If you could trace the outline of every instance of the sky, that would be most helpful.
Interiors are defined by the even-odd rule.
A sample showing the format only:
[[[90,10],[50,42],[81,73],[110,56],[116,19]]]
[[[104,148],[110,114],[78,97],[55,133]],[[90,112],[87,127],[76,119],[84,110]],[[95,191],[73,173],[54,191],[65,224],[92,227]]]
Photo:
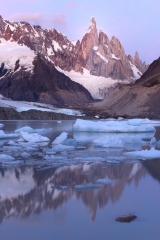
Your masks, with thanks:
[[[1,3],[0,14],[5,19],[12,21],[26,21],[32,24],[38,24],[45,28],[55,28],[67,36],[69,40],[81,40],[88,29],[91,17],[94,16],[97,23],[97,28],[103,30],[111,40],[111,36],[115,36],[119,39],[123,46],[127,55],[130,54],[134,57],[135,51],[138,51],[140,56],[141,60],[150,63],[160,56],[160,0],[70,0],[14,0],[6,0]]]

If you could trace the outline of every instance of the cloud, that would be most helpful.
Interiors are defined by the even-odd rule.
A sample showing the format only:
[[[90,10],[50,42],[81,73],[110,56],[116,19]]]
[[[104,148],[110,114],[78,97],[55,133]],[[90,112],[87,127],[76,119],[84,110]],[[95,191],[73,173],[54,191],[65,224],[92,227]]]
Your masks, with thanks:
[[[72,8],[74,6],[74,2],[68,2],[66,5],[67,8]]]
[[[59,27],[64,29],[68,29],[67,28],[66,18],[64,13],[60,13],[62,14],[54,14],[51,16],[50,16],[48,20],[52,22],[55,27]]]
[[[8,18],[12,21],[24,21],[28,22],[32,24],[45,25],[50,25],[56,28],[65,29],[67,29],[67,26],[65,13],[55,14],[49,15],[51,16],[46,16],[41,13],[42,12],[39,12],[35,13],[16,13],[9,17],[11,18]]]
[[[42,13],[38,12],[36,13],[16,13],[11,16],[10,15],[10,20],[13,21],[24,21],[29,22],[33,24],[38,24],[42,21],[43,17]]]

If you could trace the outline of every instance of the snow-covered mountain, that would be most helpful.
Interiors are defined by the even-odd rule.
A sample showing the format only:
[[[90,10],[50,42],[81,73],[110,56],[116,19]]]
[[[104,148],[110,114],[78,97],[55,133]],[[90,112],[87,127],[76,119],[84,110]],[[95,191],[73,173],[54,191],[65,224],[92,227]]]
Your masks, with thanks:
[[[35,64],[32,64],[38,52],[46,59],[46,60],[56,67],[58,71],[62,72],[72,80],[83,85],[92,95],[95,98],[102,98],[101,93],[105,89],[119,82],[125,83],[132,80],[138,79],[146,69],[149,67],[139,59],[138,53],[136,53],[134,58],[125,55],[124,48],[118,39],[114,37],[110,40],[106,34],[101,30],[98,35],[95,19],[92,17],[88,31],[83,38],[82,41],[69,41],[66,36],[65,36],[54,29],[42,29],[39,25],[33,26],[26,22],[10,22],[0,17],[0,78],[5,80],[8,76],[12,77],[20,71],[26,72],[31,76],[34,74]],[[0,93],[6,95],[4,96],[13,98],[12,94],[6,94],[6,90],[2,90],[3,87],[1,83]],[[36,101],[36,99],[27,99],[26,97],[21,100]],[[45,78],[41,80],[45,82]]]

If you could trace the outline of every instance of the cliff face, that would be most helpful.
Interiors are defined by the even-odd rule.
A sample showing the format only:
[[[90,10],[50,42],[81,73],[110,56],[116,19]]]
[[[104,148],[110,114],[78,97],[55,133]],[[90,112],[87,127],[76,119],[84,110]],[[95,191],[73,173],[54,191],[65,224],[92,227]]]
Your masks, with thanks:
[[[118,39],[114,36],[110,41],[106,34],[102,30],[98,33],[95,19],[92,17],[90,22],[90,26],[87,33],[86,33],[81,42],[79,40],[74,42],[69,41],[66,36],[65,36],[54,29],[42,29],[39,25],[33,26],[26,22],[11,22],[7,21],[0,17],[0,38],[8,41],[15,42],[20,45],[25,45],[30,49],[41,54],[49,57],[53,61],[55,65],[66,71],[70,71],[72,70],[77,71],[83,73],[83,68],[86,68],[90,71],[91,75],[102,76],[107,78],[110,77],[114,79],[118,79],[122,80],[131,78],[136,79],[140,77],[142,73],[146,71],[148,67],[145,63],[146,62],[142,63],[137,52],[133,59],[130,55],[126,57],[125,51],[122,45]]]

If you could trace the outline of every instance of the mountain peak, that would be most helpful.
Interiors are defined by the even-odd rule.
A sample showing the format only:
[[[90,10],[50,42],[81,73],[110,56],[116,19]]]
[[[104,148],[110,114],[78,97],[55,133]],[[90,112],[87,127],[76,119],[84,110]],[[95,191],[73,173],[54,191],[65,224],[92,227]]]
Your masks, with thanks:
[[[96,22],[94,16],[92,16],[90,20],[90,26],[96,26]]]

